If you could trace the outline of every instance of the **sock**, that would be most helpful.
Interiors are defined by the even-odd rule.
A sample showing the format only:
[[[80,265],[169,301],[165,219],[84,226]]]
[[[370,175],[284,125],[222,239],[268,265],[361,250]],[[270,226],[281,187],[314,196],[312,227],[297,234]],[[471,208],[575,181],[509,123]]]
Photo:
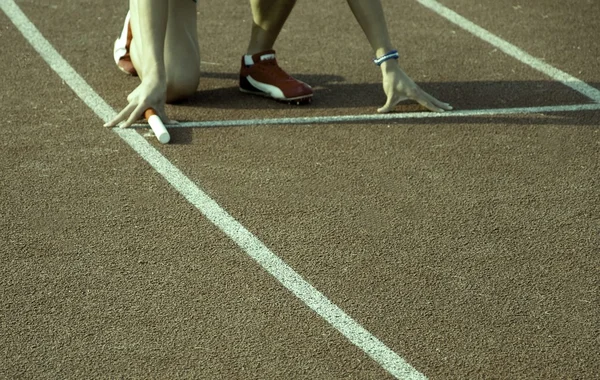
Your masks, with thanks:
[[[251,55],[244,55],[244,63],[246,67],[251,67],[254,63]]]

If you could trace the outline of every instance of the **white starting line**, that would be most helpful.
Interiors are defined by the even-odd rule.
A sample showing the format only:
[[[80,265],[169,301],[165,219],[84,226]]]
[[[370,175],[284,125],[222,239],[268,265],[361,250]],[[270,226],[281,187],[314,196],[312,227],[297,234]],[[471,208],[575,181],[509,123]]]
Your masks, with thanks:
[[[200,121],[183,122],[168,125],[167,128],[201,128],[247,126],[274,125],[315,124],[320,124],[350,122],[381,121],[438,118],[473,117],[490,117],[508,115],[519,115],[552,113],[563,112],[592,111],[600,110],[600,103],[587,104],[544,106],[489,109],[449,111],[443,112],[416,112],[356,115],[309,117],[256,119]],[[147,124],[136,123],[132,126],[136,128],[148,128]]]

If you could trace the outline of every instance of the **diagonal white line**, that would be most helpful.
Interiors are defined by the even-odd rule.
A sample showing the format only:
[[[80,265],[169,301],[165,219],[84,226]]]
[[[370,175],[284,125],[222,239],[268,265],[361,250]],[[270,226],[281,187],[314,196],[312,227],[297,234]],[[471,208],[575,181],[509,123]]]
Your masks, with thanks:
[[[102,120],[107,121],[115,115],[114,110],[101,98],[94,92],[83,78],[79,75],[41,34],[38,30],[27,18],[13,0],[0,0],[0,4],[4,12],[20,31],[23,35],[46,62],[63,80],[68,81],[68,84],[79,97],[83,100],[85,104],[95,112]]]
[[[270,250],[256,237],[232,217],[134,130],[117,128],[113,130],[206,217],[230,238],[266,270],[302,301],[396,378],[410,380],[427,378],[419,372],[334,304],[305,280]],[[60,55],[29,20],[13,0],[0,0],[0,7],[34,48],[50,66],[102,120],[107,121],[115,114],[114,110],[91,88]]]
[[[507,54],[515,58],[521,62],[545,74],[555,80],[577,91],[600,104],[600,90],[595,88],[580,80],[534,57],[517,47],[484,29],[434,0],[416,0],[421,4],[460,27],[483,40],[491,44]]]

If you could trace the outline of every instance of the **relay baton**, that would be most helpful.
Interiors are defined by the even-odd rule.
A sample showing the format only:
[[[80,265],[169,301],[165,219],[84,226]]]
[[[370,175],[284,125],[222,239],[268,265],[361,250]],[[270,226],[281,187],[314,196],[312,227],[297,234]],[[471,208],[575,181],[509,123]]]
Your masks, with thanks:
[[[150,126],[156,137],[160,143],[165,144],[170,141],[170,136],[161,119],[151,107],[144,112],[144,116],[147,120]]]

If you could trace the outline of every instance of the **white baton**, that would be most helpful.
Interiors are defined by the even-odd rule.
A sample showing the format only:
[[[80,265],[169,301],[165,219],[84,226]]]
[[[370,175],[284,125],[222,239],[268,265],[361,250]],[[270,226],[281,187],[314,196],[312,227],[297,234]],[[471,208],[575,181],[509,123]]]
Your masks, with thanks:
[[[170,136],[161,119],[151,107],[143,113],[156,137],[160,143],[165,144],[170,141]]]

